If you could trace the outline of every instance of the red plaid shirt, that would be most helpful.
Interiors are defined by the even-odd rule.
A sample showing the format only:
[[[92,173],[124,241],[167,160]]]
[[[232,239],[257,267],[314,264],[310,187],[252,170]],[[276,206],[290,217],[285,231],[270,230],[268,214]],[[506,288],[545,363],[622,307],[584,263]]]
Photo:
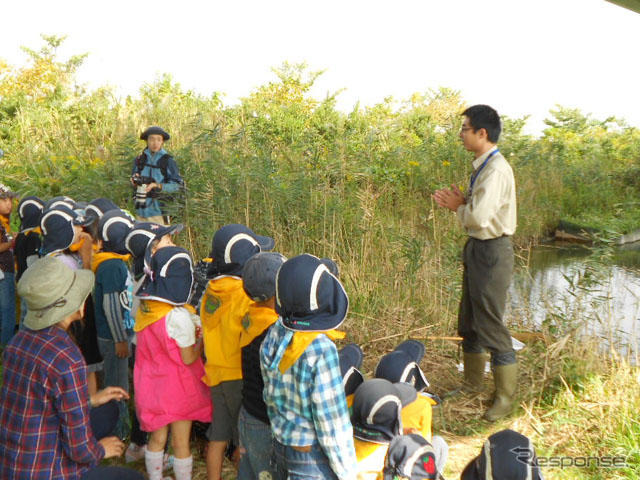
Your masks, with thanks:
[[[3,374],[4,380],[0,393],[0,480],[22,479],[36,480],[79,479],[85,471],[97,464],[104,457],[104,449],[93,436],[90,425],[86,365],[79,350],[67,333],[56,326],[37,331],[24,330],[15,335],[6,348],[3,355]]]

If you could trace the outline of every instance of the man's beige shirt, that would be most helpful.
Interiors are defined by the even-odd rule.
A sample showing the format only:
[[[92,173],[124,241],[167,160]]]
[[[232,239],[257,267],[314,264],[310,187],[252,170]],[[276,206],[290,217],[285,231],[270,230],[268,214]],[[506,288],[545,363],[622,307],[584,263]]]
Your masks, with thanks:
[[[482,240],[497,238],[506,235],[514,235],[517,221],[515,183],[513,172],[511,167],[500,152],[494,154],[479,174],[474,183],[470,199],[467,193],[466,203],[457,208],[457,216],[469,236]],[[473,161],[474,173],[481,166],[484,161],[497,147],[495,147]]]

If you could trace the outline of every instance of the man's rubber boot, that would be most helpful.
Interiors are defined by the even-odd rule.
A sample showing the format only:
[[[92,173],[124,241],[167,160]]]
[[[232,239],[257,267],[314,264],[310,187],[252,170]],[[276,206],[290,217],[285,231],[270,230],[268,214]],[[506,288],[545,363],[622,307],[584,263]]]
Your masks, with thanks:
[[[463,394],[475,394],[482,393],[484,389],[484,373],[486,363],[489,357],[486,353],[469,353],[463,352],[464,376],[464,381],[462,386],[454,390],[444,394],[444,398],[448,398]]]
[[[496,389],[493,404],[484,415],[484,419],[493,422],[508,415],[512,412],[517,386],[517,363],[493,367],[494,380]]]

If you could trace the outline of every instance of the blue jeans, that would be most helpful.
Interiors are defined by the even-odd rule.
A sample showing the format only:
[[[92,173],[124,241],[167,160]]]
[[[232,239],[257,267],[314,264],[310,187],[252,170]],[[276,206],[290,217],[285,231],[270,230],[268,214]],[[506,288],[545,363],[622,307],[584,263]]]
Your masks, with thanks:
[[[8,343],[15,333],[16,319],[15,288],[14,277],[14,273],[8,272],[3,272],[4,278],[0,280],[0,344],[5,345]]]
[[[238,469],[238,480],[254,480],[262,477],[262,472],[268,472],[273,476],[272,469],[270,465],[272,454],[272,438],[270,425],[266,424],[250,414],[241,406],[238,423],[239,439],[240,444],[246,451],[241,458]]]
[[[289,446],[285,446],[274,439],[273,447],[274,451],[273,455],[275,460],[275,478],[279,480],[301,480],[320,479],[337,480],[338,478],[331,467],[328,458],[318,443],[313,444],[309,452],[301,452]]]
[[[128,357],[124,358],[117,357],[115,351],[115,341],[98,337],[98,346],[103,359],[104,386],[118,386],[129,392]],[[118,402],[119,410],[119,419],[115,434],[121,438],[127,437],[130,433],[128,408],[125,401]]]

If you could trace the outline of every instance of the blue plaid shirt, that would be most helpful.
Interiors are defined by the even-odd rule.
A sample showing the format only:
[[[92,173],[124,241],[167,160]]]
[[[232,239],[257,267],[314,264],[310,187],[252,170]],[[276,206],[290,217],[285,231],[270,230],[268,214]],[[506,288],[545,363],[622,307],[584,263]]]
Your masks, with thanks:
[[[261,347],[261,368],[265,385],[263,394],[274,435],[281,444],[291,446],[307,446],[318,442],[330,461],[332,469],[340,479],[355,478],[356,462],[352,429],[339,366],[339,359],[335,345],[326,335],[319,335],[307,348],[291,368],[282,374],[278,368],[282,356],[293,335],[292,331],[285,328],[280,319],[270,329]]]

